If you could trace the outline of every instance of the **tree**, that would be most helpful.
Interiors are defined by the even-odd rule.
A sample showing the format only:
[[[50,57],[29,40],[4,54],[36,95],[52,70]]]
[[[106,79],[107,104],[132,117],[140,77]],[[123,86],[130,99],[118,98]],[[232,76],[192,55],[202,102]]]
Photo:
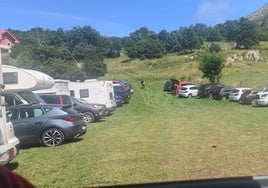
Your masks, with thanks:
[[[143,39],[145,40],[141,40],[135,43],[129,48],[127,49],[127,53],[130,58],[138,58],[143,60],[143,59],[162,58],[165,53],[166,55],[166,51],[163,43],[159,41],[147,39]]]
[[[239,48],[244,47],[245,49],[249,49],[255,45],[257,45],[259,42],[258,31],[256,25],[252,22],[245,18],[241,18],[239,21],[239,31],[236,38],[236,47]]]
[[[80,78],[83,74],[72,54],[68,50],[64,48],[60,48],[53,46],[42,46],[30,44],[24,47],[16,59],[18,67],[26,68],[40,71],[45,73],[57,79],[66,79],[70,80],[75,79],[78,75]]]
[[[198,49],[202,46],[201,45],[203,42],[202,38],[198,36],[193,27],[188,27],[190,28],[181,28],[180,31],[182,38],[182,48],[184,51],[189,50],[192,52],[194,49]]]
[[[210,53],[214,52],[218,53],[221,49],[221,48],[218,44],[212,43],[209,47],[209,51]]]
[[[222,37],[220,31],[217,27],[211,28],[213,27],[209,27],[207,30],[207,36],[206,41],[222,41],[223,38]]]
[[[96,54],[90,54],[90,55],[86,57],[83,61],[83,70],[85,71],[87,78],[91,79],[96,78],[98,78],[100,76],[104,76],[107,71],[107,65],[103,63],[103,58],[99,56]]]
[[[138,41],[144,39],[155,39],[153,40],[157,39],[157,34],[154,32],[149,30],[145,27],[143,27],[139,29],[132,33],[130,33],[130,38],[135,41]]]
[[[233,21],[230,20],[226,21],[223,25],[223,26],[225,29],[225,36],[226,40],[230,42],[231,41],[235,41],[236,39],[236,37],[239,31],[239,22],[237,20]]]
[[[203,78],[207,78],[212,83],[219,82],[219,80],[221,76],[221,72],[224,67],[224,59],[220,55],[215,52],[211,52],[213,53],[205,53],[201,62],[199,66],[199,71],[200,69],[203,73],[202,79]]]

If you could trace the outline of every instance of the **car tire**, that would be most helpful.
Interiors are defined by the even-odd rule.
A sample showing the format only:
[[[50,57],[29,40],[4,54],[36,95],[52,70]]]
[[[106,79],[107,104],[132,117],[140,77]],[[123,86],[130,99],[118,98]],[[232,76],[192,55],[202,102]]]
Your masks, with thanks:
[[[84,117],[85,118],[83,118],[86,123],[91,123],[95,121],[95,118],[93,113],[89,112],[85,112],[83,113]]]
[[[47,146],[45,147],[50,147],[57,146],[63,144],[63,143],[65,139],[65,137],[62,131],[56,128],[50,128],[46,130],[42,133],[41,137],[41,141],[42,145]]]
[[[190,94],[189,93],[188,98],[192,98],[192,94]]]
[[[227,100],[227,97],[226,96],[222,96],[222,100]]]

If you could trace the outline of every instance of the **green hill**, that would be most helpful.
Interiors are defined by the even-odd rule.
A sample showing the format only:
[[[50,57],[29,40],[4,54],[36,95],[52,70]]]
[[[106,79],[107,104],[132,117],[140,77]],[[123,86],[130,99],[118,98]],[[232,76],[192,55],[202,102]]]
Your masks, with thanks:
[[[108,59],[104,60],[108,68],[108,72],[103,79],[122,79],[128,81],[137,82],[142,79],[150,81],[165,81],[174,78],[181,80],[186,80],[191,81],[197,84],[208,82],[208,80],[202,78],[202,72],[198,70],[198,66],[201,59],[197,51],[196,53],[185,55],[169,54],[159,59],[144,60],[142,61],[137,59],[129,60],[126,55],[122,54],[119,58]],[[222,73],[221,83],[228,85],[239,86],[262,87],[268,85],[268,42],[262,42],[256,48],[260,54],[260,59],[257,63],[244,57],[249,50],[233,50],[231,44],[225,43],[219,43],[223,50],[221,52],[225,58],[237,56],[233,63],[226,63]]]

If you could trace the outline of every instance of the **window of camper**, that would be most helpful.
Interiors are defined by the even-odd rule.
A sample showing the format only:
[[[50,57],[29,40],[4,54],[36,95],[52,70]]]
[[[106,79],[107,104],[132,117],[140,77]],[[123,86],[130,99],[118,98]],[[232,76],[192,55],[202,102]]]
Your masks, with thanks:
[[[89,90],[87,89],[83,89],[79,90],[80,94],[80,98],[85,98],[89,97]]]
[[[7,73],[3,73],[3,83],[6,84],[18,84],[18,73],[16,72],[5,72]]]
[[[70,96],[75,97],[75,95],[74,90],[70,90]]]

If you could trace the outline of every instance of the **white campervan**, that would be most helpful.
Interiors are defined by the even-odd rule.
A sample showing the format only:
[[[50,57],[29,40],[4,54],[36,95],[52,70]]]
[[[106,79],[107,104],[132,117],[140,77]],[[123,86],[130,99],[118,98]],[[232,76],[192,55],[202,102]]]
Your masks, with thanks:
[[[9,97],[9,105],[23,104],[34,103],[39,103],[41,99],[36,95],[32,91],[46,89],[53,87],[55,83],[54,79],[48,75],[39,71],[32,70],[19,68],[14,66],[2,65],[3,81],[3,82],[5,86],[4,90],[5,94],[4,93],[5,97]]]
[[[81,98],[90,103],[97,103],[106,105],[106,107],[109,113],[113,112],[116,108],[116,103],[114,97],[113,83],[114,82],[110,81],[109,81],[87,80],[89,81],[81,82],[69,82],[68,85],[70,91],[70,95],[74,97]]]

